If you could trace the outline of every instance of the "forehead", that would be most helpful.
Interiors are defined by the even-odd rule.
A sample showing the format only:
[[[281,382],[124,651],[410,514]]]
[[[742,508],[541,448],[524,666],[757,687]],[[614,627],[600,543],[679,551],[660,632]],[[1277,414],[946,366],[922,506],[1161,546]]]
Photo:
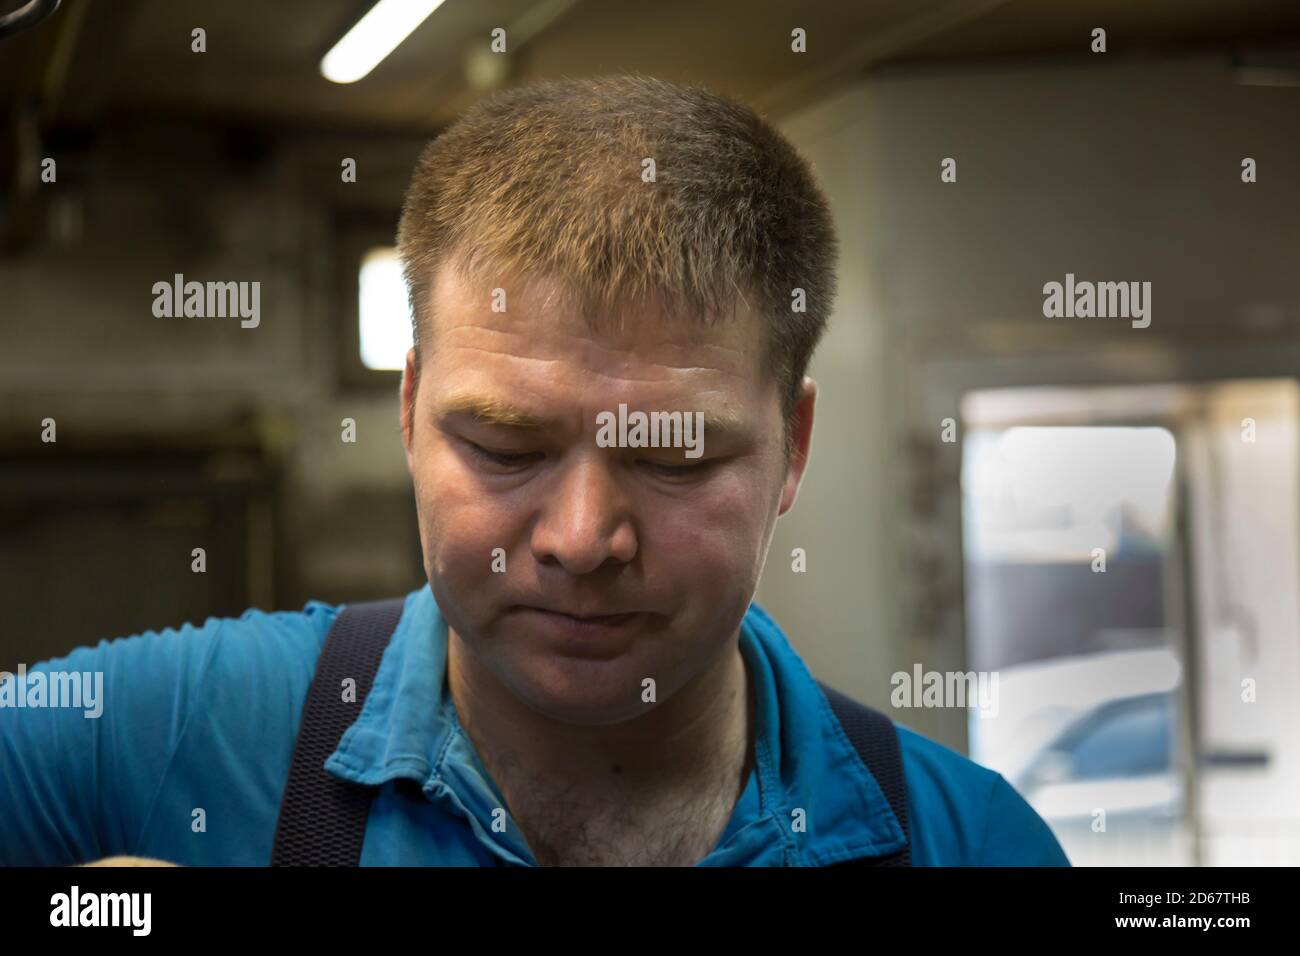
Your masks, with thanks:
[[[533,383],[579,384],[593,395],[639,392],[644,399],[696,391],[718,392],[735,401],[754,401],[775,387],[764,367],[764,328],[751,303],[741,298],[727,318],[707,324],[687,318],[668,316],[657,303],[625,307],[621,322],[592,325],[567,300],[559,283],[543,278],[476,283],[452,268],[438,269],[431,291],[430,365],[448,376],[515,376]]]

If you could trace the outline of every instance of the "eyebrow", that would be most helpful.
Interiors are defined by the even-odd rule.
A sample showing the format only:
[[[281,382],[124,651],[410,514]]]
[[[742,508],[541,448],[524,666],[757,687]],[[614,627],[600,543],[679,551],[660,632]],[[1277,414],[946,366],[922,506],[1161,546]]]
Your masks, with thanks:
[[[435,418],[440,421],[455,417],[468,417],[477,424],[536,429],[541,429],[558,424],[555,420],[537,416],[509,402],[490,396],[466,393],[457,393],[444,400],[435,412]]]
[[[480,425],[543,430],[559,426],[560,420],[536,415],[505,400],[486,395],[471,393],[456,393],[443,400],[434,413],[435,420],[444,421],[454,418],[467,418]],[[750,430],[740,415],[730,411],[704,411],[703,433],[715,440],[747,436]],[[687,412],[677,409],[682,414],[694,414],[694,410]],[[607,410],[617,415],[619,411],[615,408]],[[638,409],[628,408],[628,414]]]

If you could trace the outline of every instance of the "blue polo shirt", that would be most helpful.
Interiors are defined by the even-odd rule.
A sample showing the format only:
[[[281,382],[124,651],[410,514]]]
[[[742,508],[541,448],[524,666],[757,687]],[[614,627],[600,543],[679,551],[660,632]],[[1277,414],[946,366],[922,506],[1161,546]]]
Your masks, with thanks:
[[[248,611],[240,616],[102,642],[36,666],[28,672],[103,672],[101,716],[86,718],[84,709],[0,706],[0,865],[76,863],[124,853],[191,865],[265,865],[270,858],[278,811],[306,695],[323,641],[340,607],[310,601],[301,612]],[[407,596],[399,623],[356,719],[325,764],[329,773],[376,788],[362,849],[362,865],[537,865],[507,809],[504,832],[492,827],[493,811],[507,805],[459,723],[446,683],[447,627],[427,585]],[[877,784],[854,752],[809,671],[774,621],[754,603],[742,623],[740,646],[756,691],[756,731],[754,768],[724,832],[702,866],[816,866],[893,851],[904,843],[900,825]],[[899,725],[915,865],[1069,865],[1050,829],[1001,776]]]

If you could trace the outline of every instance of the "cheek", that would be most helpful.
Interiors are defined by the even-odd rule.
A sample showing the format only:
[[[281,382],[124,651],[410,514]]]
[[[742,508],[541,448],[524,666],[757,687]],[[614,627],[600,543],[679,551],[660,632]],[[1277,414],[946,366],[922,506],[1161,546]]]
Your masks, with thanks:
[[[496,496],[486,492],[460,459],[450,449],[440,446],[423,460],[415,486],[418,497],[425,551],[430,573],[452,582],[476,582],[492,574],[493,548],[502,548],[511,556],[511,517],[515,512]]]
[[[697,602],[726,601],[725,592],[746,592],[746,605],[761,566],[769,508],[767,500],[770,490],[749,475],[725,476],[695,499],[658,507],[645,525],[642,542],[651,572],[657,571],[677,582],[680,587],[698,595]]]

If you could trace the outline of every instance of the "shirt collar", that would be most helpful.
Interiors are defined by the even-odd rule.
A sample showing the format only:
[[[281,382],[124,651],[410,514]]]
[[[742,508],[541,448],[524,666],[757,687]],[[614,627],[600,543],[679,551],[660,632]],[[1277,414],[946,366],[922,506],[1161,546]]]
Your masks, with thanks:
[[[856,754],[808,669],[769,614],[752,602],[742,624],[740,644],[754,688],[756,711],[754,772],[722,840],[702,865],[818,865],[893,852],[905,843],[902,830],[877,783]],[[386,649],[361,712],[324,765],[328,772],[357,784],[376,786],[401,778],[418,782],[426,796],[466,819],[480,841],[505,862],[527,864],[535,862],[515,825],[500,833],[490,828],[493,812],[506,803],[458,721],[446,683],[447,627],[427,584],[406,597],[400,621]]]
[[[902,829],[883,792],[854,749],[814,677],[774,620],[756,603],[751,603],[743,624],[741,645],[755,683],[757,706],[756,755],[765,808],[777,815],[788,833],[800,808],[805,832],[793,835],[799,865],[825,865],[845,860],[891,853],[906,845]]]

